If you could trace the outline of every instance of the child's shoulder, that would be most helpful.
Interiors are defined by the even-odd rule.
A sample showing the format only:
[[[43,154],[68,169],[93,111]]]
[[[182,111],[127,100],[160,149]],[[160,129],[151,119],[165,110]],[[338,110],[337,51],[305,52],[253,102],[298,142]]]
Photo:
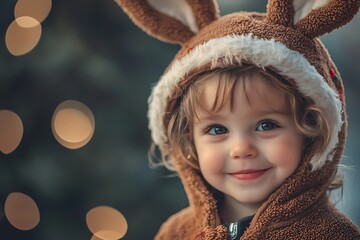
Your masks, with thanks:
[[[219,239],[227,239],[227,228],[221,225],[214,227],[202,227],[202,217],[196,213],[195,208],[188,207],[170,216],[170,217],[163,223],[155,237],[156,240],[164,240],[173,239],[171,240],[180,239],[180,240],[187,239],[210,239],[214,240]]]
[[[195,230],[194,228],[196,224],[195,223],[195,218],[194,211],[189,207],[186,208],[170,216],[161,226],[158,232],[155,237],[155,239],[159,240],[164,239],[180,239],[179,236],[189,236],[191,232]]]
[[[360,239],[360,228],[330,203],[312,210],[299,216],[294,218],[286,224],[281,225],[266,233],[268,239],[281,239],[286,236],[286,239]]]
[[[360,228],[334,206],[333,204],[329,203],[324,210],[324,211],[316,217],[320,219],[314,223],[318,223],[319,227],[315,226],[313,227],[316,228],[322,229],[320,236],[328,237],[328,239],[360,239]]]

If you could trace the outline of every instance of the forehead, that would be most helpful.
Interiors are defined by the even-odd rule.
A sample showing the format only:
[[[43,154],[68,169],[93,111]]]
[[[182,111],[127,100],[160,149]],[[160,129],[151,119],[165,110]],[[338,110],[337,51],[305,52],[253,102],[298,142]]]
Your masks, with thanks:
[[[261,109],[264,108],[278,110],[286,108],[285,94],[275,87],[271,81],[273,81],[270,77],[266,77],[262,74],[256,71],[248,71],[237,75],[225,73],[217,73],[212,75],[201,83],[199,90],[201,97],[200,111],[210,112],[220,110],[226,106],[232,110],[241,106],[248,106]]]

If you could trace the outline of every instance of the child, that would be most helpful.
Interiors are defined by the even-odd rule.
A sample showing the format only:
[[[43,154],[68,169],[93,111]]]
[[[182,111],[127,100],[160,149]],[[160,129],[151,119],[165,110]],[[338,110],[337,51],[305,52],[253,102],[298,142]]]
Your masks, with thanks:
[[[269,0],[266,14],[241,12],[219,17],[216,3],[211,0],[184,0],[168,1],[146,0],[116,0],[134,22],[149,34],[165,41],[180,43],[183,47],[155,87],[149,100],[149,125],[154,143],[160,147],[165,165],[178,172],[189,199],[189,207],[170,217],[162,226],[155,239],[360,239],[360,229],[332,205],[327,194],[328,190],[339,186],[336,171],[343,152],[347,127],[342,79],[336,67],[318,37],[348,23],[356,14],[360,6],[360,0],[297,1]]]

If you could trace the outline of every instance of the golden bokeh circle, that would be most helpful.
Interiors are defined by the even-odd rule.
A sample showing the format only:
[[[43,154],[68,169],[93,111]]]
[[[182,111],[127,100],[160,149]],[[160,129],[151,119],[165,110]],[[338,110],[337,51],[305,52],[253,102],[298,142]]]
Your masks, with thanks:
[[[15,21],[19,27],[24,28],[32,28],[36,27],[41,24],[35,19],[31,17],[27,16],[23,16],[23,17],[16,18]]]
[[[72,149],[76,149],[82,147],[88,143],[91,139],[94,133],[95,127],[95,122],[94,117],[91,111],[87,106],[82,103],[78,101],[72,100],[68,100],[59,104],[55,111],[53,115],[52,122],[52,129],[54,136],[59,143],[65,147]]]
[[[40,39],[42,31],[41,24],[35,19],[31,17],[25,16],[14,20],[9,26],[6,32],[5,41],[7,48],[12,55],[16,56],[20,56],[25,54],[31,51],[38,43]]]
[[[126,234],[128,227],[127,222],[125,218],[120,212],[113,208],[108,206],[99,206],[92,209],[87,213],[86,218],[86,222],[89,229],[94,235],[95,237],[106,240],[116,240],[122,238]]]
[[[49,13],[51,9],[52,5],[52,1],[50,0],[18,0],[15,6],[14,12],[15,18],[19,18],[24,16],[28,16],[33,18],[37,20],[37,21],[41,23],[45,20]]]
[[[12,111],[8,110],[0,110],[0,152],[4,153],[5,154],[9,154],[15,150],[19,145],[22,139],[23,135],[23,124],[21,119],[17,114]]]
[[[7,218],[11,225],[20,230],[30,230],[36,227],[40,221],[40,213],[36,203],[32,198],[25,194],[20,192],[14,192],[10,193],[6,199],[4,209],[6,218]]]

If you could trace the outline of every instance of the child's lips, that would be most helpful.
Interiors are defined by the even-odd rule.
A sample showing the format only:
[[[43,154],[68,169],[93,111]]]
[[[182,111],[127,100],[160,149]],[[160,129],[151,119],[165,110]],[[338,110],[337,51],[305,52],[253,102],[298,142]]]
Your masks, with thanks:
[[[270,169],[271,168],[267,168],[265,169],[250,169],[244,170],[234,173],[230,173],[230,175],[239,180],[253,180],[258,178],[263,175],[266,171]]]

